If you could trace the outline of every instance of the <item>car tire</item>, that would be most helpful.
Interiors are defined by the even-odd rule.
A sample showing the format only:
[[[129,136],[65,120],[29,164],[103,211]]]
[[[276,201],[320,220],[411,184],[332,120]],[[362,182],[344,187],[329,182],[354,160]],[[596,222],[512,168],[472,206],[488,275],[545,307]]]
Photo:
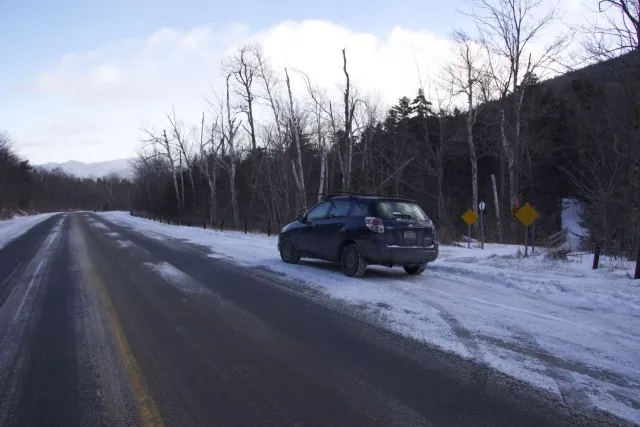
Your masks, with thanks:
[[[404,265],[404,269],[408,275],[418,275],[422,274],[425,270],[427,266],[426,262],[421,264],[405,266]]]
[[[361,256],[357,247],[355,244],[349,244],[343,248],[341,255],[341,264],[342,270],[347,276],[352,277],[362,277],[367,267],[366,263]]]
[[[296,249],[294,242],[291,238],[285,238],[280,245],[280,255],[282,260],[286,263],[293,264],[297,264],[301,257],[299,253]]]

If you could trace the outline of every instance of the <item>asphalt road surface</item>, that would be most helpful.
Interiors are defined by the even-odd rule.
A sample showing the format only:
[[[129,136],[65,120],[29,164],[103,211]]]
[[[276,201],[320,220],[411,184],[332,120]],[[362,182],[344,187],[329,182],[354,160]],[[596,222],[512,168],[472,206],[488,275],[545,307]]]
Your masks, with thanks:
[[[114,225],[89,212],[52,216],[0,250],[0,426],[66,426],[169,425],[176,426],[251,425],[297,426],[432,425],[604,425],[619,421],[600,413],[579,411],[546,394],[475,363],[402,338],[350,316],[346,311],[305,297],[288,289],[287,279],[262,270],[243,267],[209,257],[205,249],[174,240],[158,240],[131,229]]]

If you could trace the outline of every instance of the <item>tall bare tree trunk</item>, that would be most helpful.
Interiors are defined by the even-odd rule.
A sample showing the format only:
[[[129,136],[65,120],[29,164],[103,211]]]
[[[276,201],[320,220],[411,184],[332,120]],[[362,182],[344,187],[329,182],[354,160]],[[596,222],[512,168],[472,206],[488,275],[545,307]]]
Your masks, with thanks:
[[[232,206],[234,221],[236,228],[239,227],[239,217],[237,197],[236,182],[236,163],[234,159],[231,164],[230,177],[230,182],[232,202]]]
[[[436,178],[437,190],[437,203],[438,219],[440,223],[439,226],[448,226],[448,224],[444,224],[446,216],[445,209],[443,187],[443,175],[442,171],[438,171]]]
[[[184,181],[184,177],[182,165],[182,153],[180,150],[179,155],[179,167],[180,181],[181,195],[182,211],[186,210],[185,209],[185,198]]]
[[[469,110],[467,116],[467,136],[470,155],[472,183],[472,210],[477,213],[478,211],[478,168],[477,157],[473,135],[473,113],[474,115],[472,97],[469,95]]]
[[[166,131],[163,130],[163,144],[166,151],[166,155],[169,163],[176,196],[177,205],[178,209],[178,214],[181,215],[181,205],[180,194],[177,179],[175,166],[173,157],[171,151],[171,146],[167,136]]]
[[[320,154],[320,172],[318,190],[318,196],[317,200],[319,201],[323,198],[326,176],[327,150],[326,150],[324,137],[322,129],[322,119],[320,107],[316,101],[316,120],[317,132],[318,146]]]
[[[210,137],[208,143],[212,145],[209,152],[205,149],[204,132],[204,126],[205,116],[203,112],[201,123],[200,148],[198,165],[201,172],[206,178],[209,189],[209,221],[212,225],[216,219],[216,189],[217,167],[215,156],[217,149],[215,146],[215,132],[217,127],[215,123],[211,126]]]
[[[351,101],[350,90],[350,77],[347,68],[347,64],[346,49],[343,49],[343,71],[345,75],[346,83],[344,95],[344,113],[345,117],[344,130],[344,134],[346,153],[346,159],[341,159],[341,165],[343,169],[342,184],[342,191],[350,191],[351,185],[351,172],[353,151],[352,142],[352,124],[353,120],[354,106]]]
[[[231,116],[230,94],[229,83],[230,75],[227,75],[226,82],[226,100],[227,118],[228,130],[227,141],[229,146],[230,168],[229,173],[230,183],[231,199],[234,222],[237,229],[239,226],[239,217],[237,197],[236,178],[237,160],[236,156],[235,137],[239,125],[235,125],[235,121]]]
[[[327,152],[323,147],[320,156],[320,176],[319,180],[318,199],[319,202],[322,199],[324,192],[326,176],[327,160]]]
[[[496,183],[496,179],[494,174],[492,174],[491,177],[493,190],[494,206],[497,224],[498,235],[499,243],[503,243],[503,239],[501,219],[499,203],[497,188]]]
[[[516,206],[517,194],[517,181],[516,183],[517,172],[515,169],[515,160],[514,158],[515,154],[508,140],[506,133],[506,118],[503,107],[500,107],[500,128],[503,152],[507,161],[507,167],[509,179],[509,190],[510,210]],[[510,225],[512,236],[515,240],[516,232],[516,224],[514,220],[510,220]]]
[[[290,112],[290,125],[292,141],[297,154],[295,164],[293,159],[291,160],[295,183],[297,187],[303,210],[307,211],[307,204],[305,190],[304,169],[303,171],[301,148],[299,138],[299,133],[297,117],[294,108],[289,76],[287,71],[285,68],[286,82],[288,92]]]

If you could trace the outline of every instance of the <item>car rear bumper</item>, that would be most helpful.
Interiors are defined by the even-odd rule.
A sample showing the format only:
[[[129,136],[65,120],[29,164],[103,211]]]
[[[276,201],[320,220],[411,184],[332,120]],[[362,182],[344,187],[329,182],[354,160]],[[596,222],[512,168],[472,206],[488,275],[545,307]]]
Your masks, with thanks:
[[[435,261],[439,254],[438,244],[433,244],[432,246],[426,247],[406,247],[400,246],[372,245],[364,250],[362,254],[366,262],[370,264],[395,265],[408,265],[426,263]]]

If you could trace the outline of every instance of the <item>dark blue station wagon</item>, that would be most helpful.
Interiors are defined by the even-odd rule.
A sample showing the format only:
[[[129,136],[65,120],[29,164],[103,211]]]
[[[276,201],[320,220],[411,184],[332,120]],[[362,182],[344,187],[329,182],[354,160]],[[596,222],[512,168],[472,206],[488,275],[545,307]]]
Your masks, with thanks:
[[[278,247],[282,260],[287,263],[295,264],[303,257],[321,259],[340,263],[343,271],[348,276],[361,277],[369,264],[384,265],[389,267],[402,266],[408,274],[417,275],[424,271],[428,263],[438,259],[438,243],[434,224],[416,202],[412,200],[382,196],[348,195],[326,196],[304,215],[299,215],[295,221],[282,228],[278,241]]]

